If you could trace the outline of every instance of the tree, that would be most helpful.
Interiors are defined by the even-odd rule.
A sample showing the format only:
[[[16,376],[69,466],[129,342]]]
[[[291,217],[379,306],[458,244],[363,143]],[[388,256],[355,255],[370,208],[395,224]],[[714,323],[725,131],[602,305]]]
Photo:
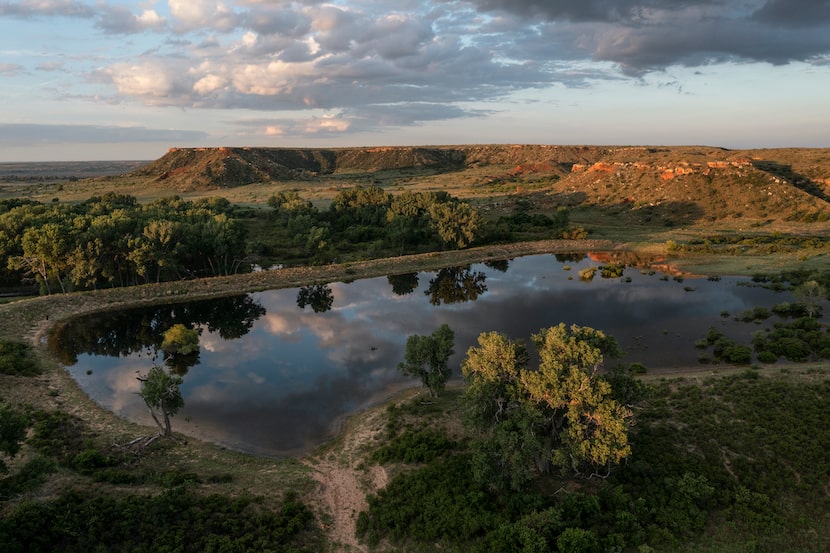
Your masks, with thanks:
[[[164,332],[161,348],[166,355],[187,355],[199,351],[199,334],[197,330],[189,328],[182,324],[174,324]]]
[[[793,291],[793,295],[806,306],[807,312],[810,318],[814,317],[818,314],[820,307],[819,303],[826,294],[824,287],[815,280],[810,280],[796,287]]]
[[[483,443],[479,448],[477,473],[484,475],[508,472],[512,475],[511,487],[520,487],[529,476],[527,466],[534,463],[538,472],[547,472],[551,465],[580,474],[590,467],[592,475],[610,471],[611,467],[629,455],[628,430],[631,420],[631,411],[613,399],[609,382],[598,374],[605,356],[618,356],[616,341],[594,328],[560,325],[539,331],[532,339],[538,353],[539,365],[535,368],[527,367],[530,357],[522,342],[512,340],[499,333],[485,333],[479,336],[479,346],[470,348],[461,369],[468,382],[466,394],[469,420],[482,431]]]
[[[163,339],[161,345],[161,349],[165,356],[165,364],[176,374],[181,376],[185,374],[190,367],[196,365],[199,361],[199,331],[194,329],[189,328],[182,324],[177,323],[166,330],[163,335]]]
[[[137,378],[141,383],[141,389],[139,393],[147,406],[153,419],[159,427],[159,435],[167,437],[172,436],[170,418],[178,412],[184,405],[184,401],[180,388],[183,381],[181,377],[171,375],[160,366],[154,365],[146,376]]]
[[[443,324],[429,336],[412,335],[408,337],[404,356],[405,362],[399,363],[398,367],[406,376],[418,376],[429,391],[432,397],[438,397],[450,376],[451,370],[448,365],[449,358],[454,352],[454,332],[447,324]]]
[[[470,245],[475,239],[480,223],[478,212],[465,202],[455,202],[451,203],[435,203],[430,209],[430,216],[441,239],[448,245],[461,249]]]

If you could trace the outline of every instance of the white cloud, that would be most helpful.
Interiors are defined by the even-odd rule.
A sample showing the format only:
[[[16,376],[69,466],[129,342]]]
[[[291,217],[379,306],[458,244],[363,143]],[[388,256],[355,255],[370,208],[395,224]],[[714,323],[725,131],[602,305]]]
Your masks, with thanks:
[[[105,73],[109,75],[119,94],[149,98],[148,103],[156,103],[156,99],[164,98],[170,96],[177,88],[175,83],[177,74],[174,67],[166,64],[159,60],[134,64],[121,63],[111,66]]]
[[[193,87],[193,91],[198,94],[203,96],[224,88],[228,83],[226,78],[213,74],[208,74],[196,81]]]
[[[207,28],[225,32],[234,29],[240,22],[240,16],[224,2],[216,0],[168,0],[171,15],[176,21],[176,28],[180,33],[202,28]]]
[[[329,117],[314,118],[307,122],[305,128],[305,132],[311,134],[326,132],[329,133],[341,133],[347,131],[350,126],[350,122],[342,118],[335,116],[327,116]]]

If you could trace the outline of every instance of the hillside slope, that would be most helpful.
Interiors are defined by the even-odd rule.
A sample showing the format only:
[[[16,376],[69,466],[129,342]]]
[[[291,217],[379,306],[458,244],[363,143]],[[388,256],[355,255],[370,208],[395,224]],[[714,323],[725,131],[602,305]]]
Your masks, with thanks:
[[[329,175],[415,169],[429,170],[432,174],[486,169],[487,177],[479,177],[482,188],[495,183],[514,185],[518,192],[529,179],[535,183],[535,192],[545,192],[550,201],[572,206],[591,205],[628,211],[646,210],[641,218],[648,220],[650,211],[672,223],[742,217],[818,221],[830,219],[830,149],[790,149],[734,150],[699,146],[677,147],[619,147],[528,145],[467,145],[463,146],[396,147],[313,149],[271,148],[172,148],[166,155],[130,174],[180,191],[215,189],[257,183],[319,179]]]

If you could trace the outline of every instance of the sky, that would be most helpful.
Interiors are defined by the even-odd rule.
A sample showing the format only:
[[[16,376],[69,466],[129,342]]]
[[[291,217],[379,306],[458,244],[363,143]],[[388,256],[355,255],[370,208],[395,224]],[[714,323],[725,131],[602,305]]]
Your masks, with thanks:
[[[830,0],[142,0],[0,0],[0,161],[155,160],[172,147],[324,147],[462,144],[706,145],[733,148],[780,147],[830,147]]]

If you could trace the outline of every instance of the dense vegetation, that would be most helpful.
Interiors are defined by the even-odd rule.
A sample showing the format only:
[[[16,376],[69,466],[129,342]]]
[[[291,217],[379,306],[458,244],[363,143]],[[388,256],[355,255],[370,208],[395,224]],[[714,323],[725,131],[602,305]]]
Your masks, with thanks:
[[[186,201],[179,198],[163,198],[141,206],[134,197],[110,193],[76,204],[44,204],[26,201],[8,200],[0,202],[0,258],[5,266],[0,274],[8,285],[27,281],[37,283],[41,294],[130,285],[189,277],[233,274],[240,268],[246,248],[246,228],[231,216],[234,209],[227,200]]]
[[[337,193],[327,208],[321,210],[294,191],[282,192],[269,198],[268,205],[274,209],[268,221],[260,221],[253,247],[255,253],[276,259],[320,263],[342,258],[390,256],[451,248],[464,248],[471,245],[534,238],[556,238],[568,231],[568,211],[563,208],[551,216],[541,214],[529,215],[524,209],[493,219],[485,219],[469,203],[461,201],[444,192],[404,192],[393,195],[378,186],[356,186]]]
[[[57,203],[46,204],[20,199],[0,200],[0,279],[7,287],[32,282],[42,294],[132,285],[205,276],[227,275],[251,269],[255,261],[266,263],[324,263],[340,258],[370,258],[446,248],[464,248],[472,244],[516,239],[520,233],[528,237],[557,237],[567,230],[568,212],[561,209],[555,216],[516,214],[485,223],[474,208],[444,192],[387,194],[378,186],[357,186],[340,191],[326,209],[320,210],[294,192],[279,193],[268,200],[271,210],[243,209],[220,197],[192,201],[170,196],[140,205],[135,197],[110,192],[75,204]]]
[[[156,495],[98,496],[69,492],[54,500],[37,502],[24,502],[8,517],[0,519],[0,541],[8,553],[61,551],[84,553],[96,551],[156,552],[263,551],[294,553],[319,551],[314,541],[310,539],[307,530],[313,517],[312,511],[290,494],[276,512],[264,508],[251,498],[232,498],[215,494],[204,496],[193,493],[185,486],[176,486]]]
[[[823,551],[828,536],[821,514],[827,512],[824,485],[830,472],[823,452],[830,444],[830,386],[824,376],[814,383],[773,376],[766,378],[751,370],[739,375],[710,378],[703,382],[668,381],[647,386],[638,385],[637,424],[630,430],[631,457],[605,479],[572,480],[557,473],[539,475],[521,490],[498,491],[474,478],[475,458],[470,440],[448,437],[455,431],[441,422],[459,415],[460,397],[446,397],[442,403],[414,401],[388,411],[392,439],[372,456],[376,462],[395,465],[397,475],[387,487],[369,498],[369,509],[358,518],[358,532],[368,544],[378,545],[388,540],[399,551],[428,551],[436,548],[481,552],[516,551],[606,552],[611,551]],[[445,429],[443,435],[418,430],[427,425]]]
[[[126,446],[102,445],[80,419],[59,411],[40,411],[29,408],[18,408],[0,400],[0,472],[6,473],[0,480],[0,538],[4,551],[14,552],[161,551],[281,551],[286,552],[319,551],[322,537],[313,525],[314,515],[291,491],[276,505],[253,496],[235,497],[205,491],[201,487],[233,481],[231,473],[200,474],[183,472],[173,467],[160,471],[154,468],[170,446],[160,443],[139,453]],[[47,498],[26,499],[27,495],[39,489],[53,473],[69,476],[74,484]],[[5,461],[12,461],[23,446],[27,449],[27,460],[10,470]]]

